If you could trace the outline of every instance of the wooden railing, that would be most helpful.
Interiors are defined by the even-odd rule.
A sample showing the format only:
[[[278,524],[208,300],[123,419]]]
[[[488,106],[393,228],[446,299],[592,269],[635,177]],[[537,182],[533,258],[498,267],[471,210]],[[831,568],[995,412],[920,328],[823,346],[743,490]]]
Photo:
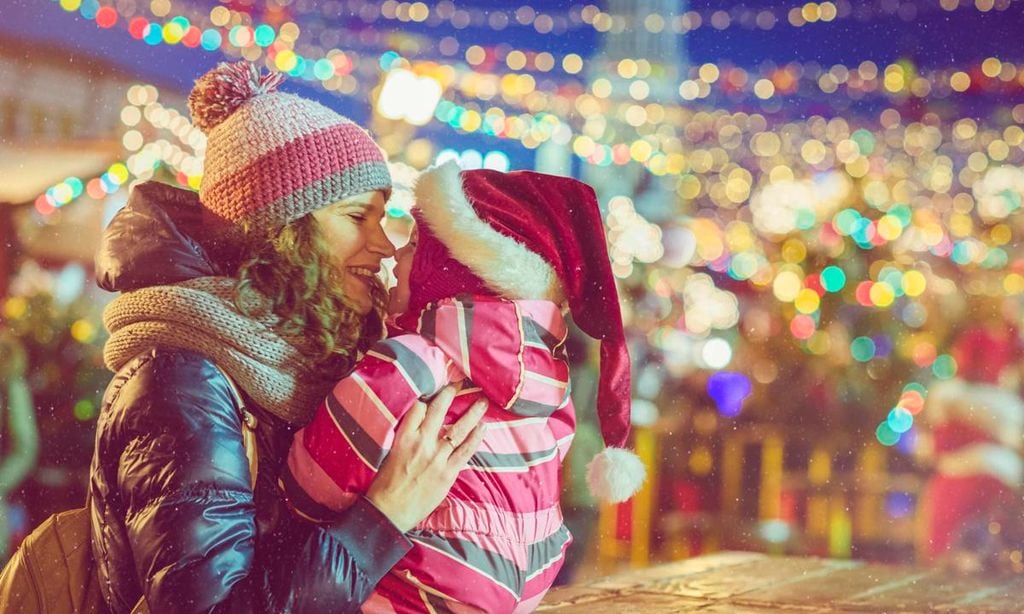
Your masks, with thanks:
[[[624,535],[617,505],[602,506],[599,516],[598,565],[600,573],[610,573],[626,565],[639,569],[659,560],[673,560],[726,548],[762,550],[775,554],[811,554],[841,558],[867,554],[871,558],[913,558],[915,535],[914,510],[902,519],[891,519],[884,508],[888,493],[904,493],[915,501],[922,481],[915,473],[892,474],[888,471],[889,459],[895,452],[874,442],[859,447],[853,466],[840,469],[834,462],[839,443],[828,441],[807,442],[805,437],[791,439],[780,429],[767,426],[754,426],[726,434],[720,442],[711,475],[718,490],[718,507],[705,514],[658,513],[657,486],[660,477],[661,435],[652,428],[635,428],[634,447],[648,469],[650,478],[630,504],[629,534]],[[749,487],[754,468],[744,466],[744,459],[756,449],[760,467],[756,472],[756,490]],[[790,535],[775,539],[751,537],[759,531],[771,526]],[[700,549],[691,548],[686,536],[673,535],[673,531],[699,532]],[[656,528],[669,538],[653,549],[651,535]],[[797,465],[786,455],[799,450]],[[754,506],[750,497],[756,497],[756,517],[749,512]]]

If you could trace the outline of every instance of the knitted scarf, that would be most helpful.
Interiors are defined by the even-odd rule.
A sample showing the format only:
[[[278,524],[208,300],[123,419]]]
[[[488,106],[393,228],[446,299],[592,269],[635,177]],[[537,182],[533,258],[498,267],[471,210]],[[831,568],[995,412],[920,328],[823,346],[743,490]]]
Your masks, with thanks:
[[[103,349],[106,367],[115,372],[140,353],[155,346],[165,346],[196,351],[211,359],[228,373],[253,401],[261,407],[292,424],[304,425],[345,369],[336,360],[326,367],[312,359],[308,342],[301,333],[292,335],[283,334],[274,327],[281,321],[269,308],[267,299],[253,292],[246,293],[244,307],[252,316],[245,316],[235,304],[235,279],[228,277],[202,277],[171,285],[153,286],[124,293],[108,305],[103,314],[104,324],[111,334]],[[347,325],[360,326],[359,317],[353,312]]]

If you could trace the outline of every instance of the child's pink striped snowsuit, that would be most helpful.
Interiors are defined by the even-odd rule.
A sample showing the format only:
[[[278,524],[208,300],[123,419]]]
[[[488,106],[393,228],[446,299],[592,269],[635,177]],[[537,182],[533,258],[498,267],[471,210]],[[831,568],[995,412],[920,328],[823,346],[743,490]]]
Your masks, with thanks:
[[[418,399],[429,399],[447,383],[460,383],[462,387],[444,421],[453,424],[481,395],[488,399],[485,440],[440,507],[408,534],[414,547],[378,585],[363,612],[483,611],[491,613],[533,610],[551,585],[571,540],[559,507],[560,467],[573,437],[576,416],[569,395],[568,368],[562,351],[567,331],[558,306],[543,300],[507,300],[483,296],[461,296],[399,319],[399,328],[405,331],[375,345],[318,409],[311,423],[296,435],[281,484],[295,510],[315,520],[326,520],[366,492],[391,446],[400,420]]]

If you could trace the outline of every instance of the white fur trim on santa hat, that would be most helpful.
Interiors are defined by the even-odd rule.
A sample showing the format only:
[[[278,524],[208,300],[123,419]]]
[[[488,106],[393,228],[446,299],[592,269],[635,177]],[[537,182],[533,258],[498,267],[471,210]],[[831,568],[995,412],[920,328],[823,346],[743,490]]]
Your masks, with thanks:
[[[959,420],[983,430],[991,435],[995,440],[1014,448],[1019,447],[1024,433],[1024,401],[1014,393],[996,385],[969,382],[957,379],[934,383],[928,390],[927,408],[923,415],[929,423],[936,424],[952,420]]]
[[[448,247],[453,257],[466,266],[493,290],[508,298],[549,300],[561,304],[564,300],[564,294],[555,271],[544,259],[517,241],[500,233],[478,217],[464,192],[458,164],[454,160],[426,170],[420,177],[415,188],[416,205],[433,234]]]
[[[936,465],[937,473],[953,477],[959,477],[983,475],[995,477],[1011,488],[1019,488],[1024,477],[1024,463],[1016,451],[996,444],[980,443],[967,446],[941,456]]]
[[[636,454],[624,448],[608,447],[593,458],[587,467],[587,482],[592,494],[599,499],[608,503],[618,503],[628,500],[640,489],[646,478],[646,467]]]

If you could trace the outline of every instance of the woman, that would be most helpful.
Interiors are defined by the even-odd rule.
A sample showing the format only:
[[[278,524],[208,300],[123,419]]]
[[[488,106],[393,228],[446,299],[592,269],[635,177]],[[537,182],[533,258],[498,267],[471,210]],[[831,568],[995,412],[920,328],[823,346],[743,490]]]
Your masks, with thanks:
[[[129,611],[143,596],[150,610],[162,612],[354,610],[410,546],[404,534],[439,503],[480,441],[479,416],[468,416],[461,432],[470,433],[451,447],[424,416],[447,410],[440,404],[417,408],[403,438],[370,490],[338,522],[323,529],[297,520],[278,501],[276,480],[294,431],[305,423],[332,383],[351,367],[359,350],[378,337],[383,291],[374,274],[393,251],[380,226],[391,181],[381,151],[360,127],[316,103],[276,90],[280,75],[261,76],[251,64],[220,65],[197,82],[188,102],[194,121],[209,137],[200,195],[154,183],[140,185],[105,232],[96,265],[100,285],[122,293],[103,314],[111,336],[105,348],[106,365],[117,373],[106,391],[98,425],[90,488],[93,548],[104,598],[114,612]],[[242,439],[245,427],[255,427],[259,465],[254,489]],[[226,374],[243,391],[246,413],[236,403]]]

